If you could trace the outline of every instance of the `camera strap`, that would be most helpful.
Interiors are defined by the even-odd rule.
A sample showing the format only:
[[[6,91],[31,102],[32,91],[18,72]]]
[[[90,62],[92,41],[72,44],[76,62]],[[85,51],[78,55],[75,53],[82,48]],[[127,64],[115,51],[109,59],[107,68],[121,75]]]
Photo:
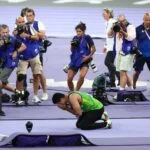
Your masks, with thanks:
[[[150,41],[150,36],[147,31],[148,30],[144,30],[146,35],[147,35],[147,36]]]

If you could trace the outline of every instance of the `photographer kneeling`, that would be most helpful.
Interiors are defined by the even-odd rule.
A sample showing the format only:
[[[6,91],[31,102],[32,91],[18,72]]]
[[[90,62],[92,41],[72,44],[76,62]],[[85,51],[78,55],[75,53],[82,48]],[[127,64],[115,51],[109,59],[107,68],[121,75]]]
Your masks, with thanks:
[[[8,83],[8,79],[16,66],[18,65],[18,57],[19,53],[20,53],[25,50],[26,46],[18,40],[12,36],[9,35],[9,27],[7,25],[3,24],[0,28],[0,90],[5,89],[12,92],[15,92],[15,89],[11,86]]]
[[[130,53],[133,53],[131,52],[134,47],[134,39],[136,38],[136,34],[135,27],[129,23],[126,19],[124,15],[119,15],[118,18],[118,22],[115,23],[113,28],[112,29],[112,34],[114,34],[114,52],[116,52],[116,68],[120,73],[120,90],[124,90],[126,86],[126,85],[131,88],[132,88],[132,81],[128,74],[128,73],[131,69],[132,68],[134,55]]]

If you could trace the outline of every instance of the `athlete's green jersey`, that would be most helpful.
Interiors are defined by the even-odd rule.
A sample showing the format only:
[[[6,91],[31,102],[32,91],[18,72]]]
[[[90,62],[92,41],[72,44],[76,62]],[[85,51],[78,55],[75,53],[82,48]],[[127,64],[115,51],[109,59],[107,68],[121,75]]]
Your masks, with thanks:
[[[87,112],[93,110],[101,109],[103,106],[103,104],[92,96],[93,95],[88,94],[88,93],[76,91],[73,91],[69,93],[69,95],[73,93],[79,94],[81,96],[82,100],[81,107],[83,111],[83,112]]]

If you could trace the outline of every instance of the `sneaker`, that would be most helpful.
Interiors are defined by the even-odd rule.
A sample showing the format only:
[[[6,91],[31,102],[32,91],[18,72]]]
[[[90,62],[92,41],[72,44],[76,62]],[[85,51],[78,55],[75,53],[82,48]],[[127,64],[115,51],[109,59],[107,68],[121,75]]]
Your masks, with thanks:
[[[48,100],[48,94],[47,93],[43,93],[43,94],[41,98],[42,101],[44,101]]]
[[[112,127],[112,121],[110,119],[106,121],[107,123],[105,128],[107,129],[111,129]]]
[[[24,100],[19,99],[16,103],[16,105],[24,105]]]
[[[102,116],[101,119],[105,121],[108,119],[108,113],[105,111]]]
[[[34,95],[33,99],[33,103],[40,103],[41,102],[38,96],[36,95]]]
[[[5,111],[4,113],[1,109],[0,112],[0,116],[6,116],[5,113]]]

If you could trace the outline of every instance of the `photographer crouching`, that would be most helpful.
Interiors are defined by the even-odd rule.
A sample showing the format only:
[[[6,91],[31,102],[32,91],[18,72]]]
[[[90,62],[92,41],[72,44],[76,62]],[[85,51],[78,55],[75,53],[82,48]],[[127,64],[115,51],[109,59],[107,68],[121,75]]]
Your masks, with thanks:
[[[128,73],[131,69],[133,64],[134,55],[132,54],[137,52],[133,52],[137,50],[134,49],[133,51],[134,45],[134,40],[136,37],[135,27],[127,21],[126,17],[123,15],[119,15],[118,18],[118,20],[114,25],[112,29],[112,34],[114,34],[114,51],[116,54],[116,70],[120,72],[120,90],[124,90],[126,86],[126,85],[131,88],[132,88],[132,81],[128,74]]]
[[[12,92],[15,92],[15,90],[12,86],[8,84],[8,79],[16,66],[18,65],[18,59],[19,53],[20,53],[25,50],[26,46],[18,40],[12,36],[9,35],[9,27],[7,25],[3,24],[0,28],[0,90],[5,89]],[[1,116],[3,114],[1,113],[0,113]]]

